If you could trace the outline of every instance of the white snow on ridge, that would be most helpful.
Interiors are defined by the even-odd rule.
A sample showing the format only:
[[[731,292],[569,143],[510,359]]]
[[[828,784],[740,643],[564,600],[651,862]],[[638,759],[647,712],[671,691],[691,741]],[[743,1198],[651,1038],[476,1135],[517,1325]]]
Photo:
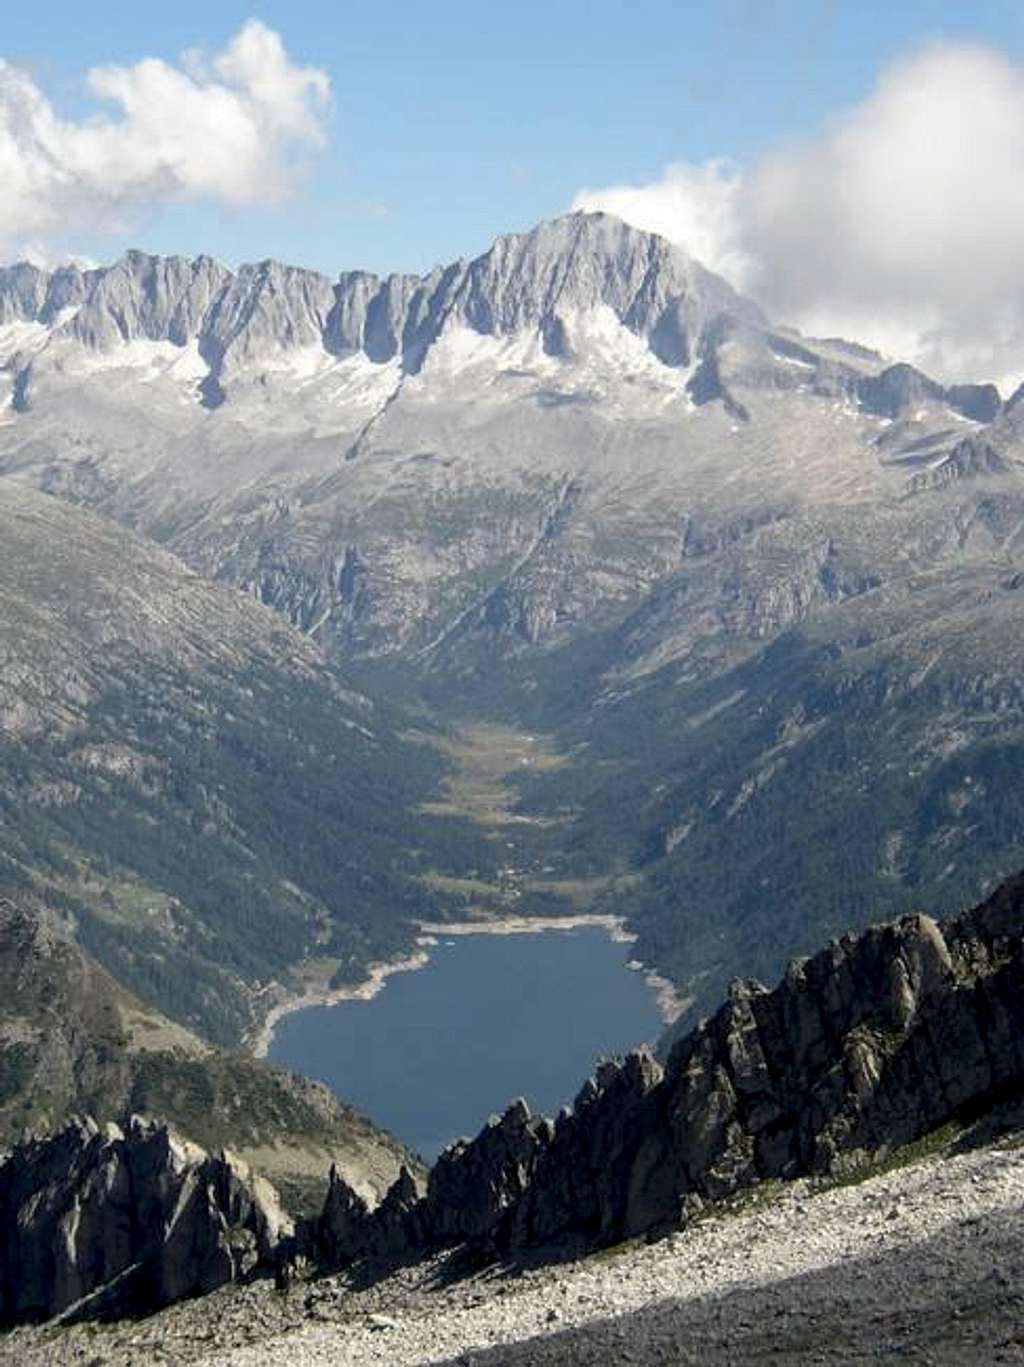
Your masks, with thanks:
[[[103,372],[129,370],[134,372],[133,378],[145,384],[165,377],[188,384],[202,380],[209,372],[208,366],[199,354],[198,343],[194,340],[182,347],[167,341],[151,341],[147,339],[137,339],[106,351],[90,351],[80,347],[61,348],[60,368],[68,374],[89,375]]]
[[[354,353],[340,359],[313,347],[299,353],[293,366],[287,352],[275,358],[273,365],[263,361],[229,371],[224,380],[235,419],[246,425],[256,420],[264,431],[268,424],[276,430],[313,430],[323,435],[346,428],[346,424],[360,423],[387,404],[402,382],[401,362],[396,358],[386,363],[375,363],[362,353]]]
[[[400,363],[397,358],[385,363],[374,362],[362,352],[353,352],[341,357],[331,354],[318,344],[280,351],[249,365],[243,365],[231,372],[231,377],[250,379],[258,375],[291,380],[301,389],[314,386],[335,398],[344,399],[379,396],[381,390],[392,391],[400,376]]]
[[[385,363],[374,362],[361,351],[340,359],[325,354],[329,363],[318,370],[312,378],[316,385],[315,394],[332,403],[363,403],[380,404],[393,394],[402,377],[401,361],[396,357]]]
[[[338,358],[330,354],[318,342],[307,346],[275,349],[258,361],[250,363],[236,362],[238,373],[258,371],[269,374],[286,373],[300,383],[313,381],[339,365]]]
[[[623,325],[609,305],[599,305],[592,309],[567,311],[559,316],[565,331],[567,357],[554,356],[545,352],[541,333],[532,327],[508,337],[479,333],[463,324],[450,324],[430,348],[414,386],[422,398],[447,397],[445,382],[459,381],[461,388],[469,375],[479,374],[482,387],[504,386],[513,380],[550,384],[565,392],[584,391],[592,398],[605,399],[614,387],[627,386],[625,393],[613,392],[616,403],[636,391],[645,404],[662,404],[685,397],[685,384],[690,372],[667,366],[653,354],[645,340]]]
[[[45,347],[50,338],[51,330],[46,325],[36,322],[16,321],[0,327],[0,364],[8,362],[18,353],[36,354]]]
[[[15,321],[0,327],[0,365],[7,363],[18,353],[36,355],[46,348],[55,334],[75,317],[79,310],[79,306],[68,306],[60,311],[50,325],[35,321]]]
[[[55,317],[51,325],[51,330],[55,332],[63,328],[71,322],[77,316],[81,309],[81,305],[69,305],[59,311]]]

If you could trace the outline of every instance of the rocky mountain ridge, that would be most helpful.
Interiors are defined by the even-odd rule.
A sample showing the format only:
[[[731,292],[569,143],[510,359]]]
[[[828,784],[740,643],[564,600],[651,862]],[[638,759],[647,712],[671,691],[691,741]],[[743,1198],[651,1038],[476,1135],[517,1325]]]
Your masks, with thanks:
[[[650,673],[681,654],[653,612],[682,571],[715,570],[702,619],[714,629],[724,577],[746,594],[745,550],[762,542],[758,568],[783,581],[725,630],[735,653],[746,635],[765,636],[893,572],[892,555],[936,509],[907,503],[907,495],[971,497],[975,482],[1016,499],[1014,399],[1004,406],[993,385],[939,385],[914,369],[845,343],[813,341],[779,327],[678,248],[602,214],[577,214],[498,241],[486,254],[418,278],[345,273],[338,282],[271,261],[230,273],[209,259],[157,258],[134,252],[108,270],[43,273],[22,265],[0,274],[0,367],[11,393],[0,435],[0,471],[106,513],[167,545],[204,573],[231,581],[276,607],[338,658],[400,659],[446,674],[484,665],[480,653],[537,654],[643,615],[652,641],[633,648],[632,670]],[[792,556],[809,517],[830,549],[825,598],[807,584],[806,548]]]
[[[20,1149],[0,1169],[0,1206],[7,1211],[7,1320],[54,1312],[103,1291],[107,1307],[134,1308],[120,1277],[141,1260],[135,1245],[106,1239],[110,1220],[136,1227],[120,1196],[119,1165],[144,1160],[172,1208],[198,1212],[187,1245],[211,1254],[191,1261],[177,1294],[193,1294],[258,1266],[279,1272],[298,1254],[322,1269],[412,1261],[454,1245],[504,1259],[534,1248],[599,1248],[634,1236],[679,1228],[709,1205],[768,1179],[846,1173],[951,1121],[974,1120],[1008,1102],[1019,1104],[1023,1079],[1024,878],[1021,874],[973,912],[940,926],[924,914],[837,941],[809,960],[794,962],[776,989],[738,981],[722,1009],[675,1046],[663,1069],[646,1053],[604,1064],[556,1122],[532,1116],[523,1101],[444,1154],[430,1173],[425,1192],[407,1169],[373,1210],[334,1172],[321,1216],[274,1240],[265,1201],[228,1172],[182,1156],[165,1132],[133,1126],[104,1138],[88,1125]],[[141,1223],[158,1260],[169,1258],[179,1224],[160,1215]],[[55,1246],[67,1254],[66,1276],[40,1278],[38,1250]],[[176,1283],[160,1276],[152,1282],[166,1301]],[[242,1263],[226,1254],[224,1241],[245,1251]],[[92,1245],[119,1249],[116,1266]],[[186,1178],[191,1196],[179,1198]]]
[[[581,311],[605,305],[667,365],[687,367],[721,314],[758,320],[759,312],[678,248],[602,214],[576,214],[526,233],[499,238],[491,250],[470,263],[460,261],[422,277],[393,275],[383,279],[362,271],[343,272],[337,280],[270,260],[231,271],[210,258],[153,257],[134,250],[109,268],[83,270],[70,265],[50,273],[24,263],[0,270],[0,325],[36,325],[41,330],[7,357],[19,406],[30,404],[32,352],[51,343],[105,353],[139,341],[193,347],[208,369],[196,397],[210,407],[224,400],[222,380],[289,352],[315,348],[334,358],[360,353],[377,365],[396,360],[404,373],[416,373],[442,331],[462,325],[483,336],[510,337],[530,327],[540,330],[548,354],[562,355],[569,344],[565,319]]]
[[[327,1266],[478,1241],[505,1254],[570,1239],[597,1247],[684,1223],[705,1207],[766,1179],[849,1172],[868,1158],[916,1140],[950,1121],[979,1115],[1008,1098],[1019,1100],[1023,1081],[1024,874],[1010,881],[975,911],[941,926],[923,914],[841,939],[808,960],[793,962],[774,991],[754,981],[737,980],[724,1007],[674,1046],[663,1068],[645,1051],[604,1064],[553,1124],[518,1101],[473,1140],[448,1148],[433,1168],[422,1197],[406,1173],[373,1213],[335,1176],[314,1238]]]
[[[231,273],[210,260],[129,255],[110,269],[45,273],[23,265],[0,271],[0,364],[11,393],[0,435],[0,471],[98,509],[165,543],[204,573],[230,580],[282,611],[336,656],[386,659],[406,655],[441,673],[478,663],[481,649],[515,654],[551,648],[651,609],[649,598],[701,555],[735,576],[748,527],[779,561],[792,622],[815,606],[801,562],[787,565],[789,532],[811,513],[831,547],[830,582],[868,580],[861,563],[890,556],[877,540],[905,540],[925,509],[900,506],[906,498],[984,480],[1013,489],[1014,399],[1004,406],[993,385],[944,385],[856,346],[810,340],[780,327],[675,246],[602,214],[575,214],[499,240],[474,262],[456,262],[421,279],[344,274],[336,281],[269,261]],[[754,608],[750,630],[765,635],[788,621],[766,605]],[[648,673],[666,661],[660,642],[639,656]],[[864,524],[869,507],[883,525]]]
[[[604,308],[666,368],[682,371],[685,392],[696,406],[724,397],[736,417],[746,415],[722,387],[721,359],[729,339],[757,340],[756,362],[775,386],[790,387],[798,380],[792,368],[814,370],[818,393],[850,397],[866,413],[892,420],[936,403],[969,422],[992,423],[1004,408],[994,384],[938,384],[905,363],[888,364],[874,352],[838,341],[816,342],[772,326],[759,309],[677,246],[602,213],[576,213],[500,239],[474,261],[457,261],[421,276],[344,271],[335,279],[270,259],[231,270],[209,257],[156,257],[134,249],[110,267],[44,269],[25,263],[0,268],[0,358],[9,377],[15,410],[29,408],[33,363],[72,364],[76,347],[133,365],[132,344],[162,344],[192,350],[208,370],[196,387],[196,400],[214,408],[226,398],[221,381],[296,356],[319,350],[326,361],[360,355],[377,366],[395,361],[403,374],[416,375],[443,334],[464,329],[480,337],[507,339],[536,332],[546,355],[565,361],[579,359],[572,329],[587,315]]]
[[[0,1363],[12,1367],[70,1367],[83,1359],[101,1359],[106,1367],[135,1367],[140,1358],[169,1367],[262,1367],[280,1363],[295,1367],[376,1367],[384,1357],[394,1367],[466,1360],[537,1367],[548,1364],[699,1360],[715,1367],[768,1357],[809,1365],[835,1355],[837,1342],[852,1360],[872,1361],[881,1351],[930,1359],[936,1367],[961,1367],[968,1361],[1018,1362],[1024,1328],[1024,1299],[1010,1270],[1019,1264],[1022,1245],[1019,1211],[1024,1187],[1024,1166],[1015,1134],[974,1149],[970,1132],[924,1156],[903,1153],[895,1164],[854,1183],[825,1186],[807,1178],[734,1203],[669,1238],[631,1243],[595,1256],[519,1269],[489,1265],[468,1274],[455,1253],[401,1268],[370,1284],[355,1272],[295,1283],[284,1294],[265,1278],[212,1293],[144,1319],[64,1327],[24,1326],[0,1339]]]

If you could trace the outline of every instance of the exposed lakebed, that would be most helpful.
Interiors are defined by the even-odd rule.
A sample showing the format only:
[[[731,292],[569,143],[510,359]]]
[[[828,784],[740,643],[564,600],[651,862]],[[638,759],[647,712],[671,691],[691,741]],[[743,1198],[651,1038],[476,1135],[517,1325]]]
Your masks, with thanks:
[[[512,934],[437,935],[424,968],[389,976],[375,997],[297,1010],[278,1021],[268,1055],[273,1062],[326,1082],[342,1097],[432,1161],[452,1138],[475,1134],[488,1118],[520,1094],[536,1109],[551,1115],[571,1100],[600,1055],[618,1053],[655,1038],[663,1027],[657,1001],[643,975],[626,967],[630,949],[602,928],[587,926],[567,930]]]

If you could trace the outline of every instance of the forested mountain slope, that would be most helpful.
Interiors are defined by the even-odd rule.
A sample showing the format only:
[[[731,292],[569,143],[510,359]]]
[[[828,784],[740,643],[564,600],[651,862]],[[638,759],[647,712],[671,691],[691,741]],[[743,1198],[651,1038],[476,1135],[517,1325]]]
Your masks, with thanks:
[[[295,967],[312,956],[327,963],[340,981],[360,981],[368,963],[409,948],[415,935],[412,916],[437,912],[438,900],[418,883],[417,852],[429,843],[434,858],[487,860],[480,838],[455,819],[417,815],[413,808],[435,788],[440,767],[429,748],[398,740],[388,712],[340,685],[316,649],[276,614],[189,571],[170,555],[86,511],[11,483],[0,501],[0,621],[0,891],[33,893],[65,916],[82,946],[144,1000],[213,1041],[236,1043],[273,1002],[272,984],[292,982]]]
[[[68,919],[32,899],[0,900],[0,1145],[6,1150],[29,1134],[43,1135],[62,1128],[73,1115],[90,1115],[101,1125],[134,1115],[159,1116],[184,1136],[214,1152],[226,1146],[273,1181],[292,1213],[313,1211],[322,1201],[332,1163],[369,1200],[379,1199],[397,1176],[400,1164],[416,1164],[402,1145],[331,1095],[325,1088],[241,1054],[222,1051],[173,1022],[120,986],[74,939]]]

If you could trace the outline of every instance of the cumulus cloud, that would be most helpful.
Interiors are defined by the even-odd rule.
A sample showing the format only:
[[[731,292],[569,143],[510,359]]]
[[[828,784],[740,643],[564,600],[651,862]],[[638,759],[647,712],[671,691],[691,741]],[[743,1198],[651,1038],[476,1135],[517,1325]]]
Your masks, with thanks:
[[[137,212],[169,203],[211,198],[233,207],[280,201],[294,186],[298,154],[324,146],[331,85],[323,71],[293,65],[278,34],[251,19],[218,56],[188,52],[177,66],[152,57],[130,67],[101,67],[88,72],[87,87],[100,104],[100,113],[79,122],[63,119],[28,73],[0,59],[0,245],[29,241],[44,243],[72,223],[77,231],[122,231]]]
[[[909,359],[942,376],[1010,377],[1024,369],[1024,67],[985,47],[935,44],[888,67],[863,103],[835,117],[820,137],[770,151],[743,172],[719,165],[671,166],[655,184],[580,192],[578,207],[600,207],[667,234],[759,299],[775,317],[814,333],[847,335]]]
[[[708,268],[725,276],[740,289],[751,284],[756,266],[743,243],[737,200],[743,181],[739,168],[723,160],[714,160],[703,165],[669,164],[657,184],[644,186],[617,185],[598,190],[583,189],[574,197],[573,209],[604,210],[640,227],[681,243]]]

